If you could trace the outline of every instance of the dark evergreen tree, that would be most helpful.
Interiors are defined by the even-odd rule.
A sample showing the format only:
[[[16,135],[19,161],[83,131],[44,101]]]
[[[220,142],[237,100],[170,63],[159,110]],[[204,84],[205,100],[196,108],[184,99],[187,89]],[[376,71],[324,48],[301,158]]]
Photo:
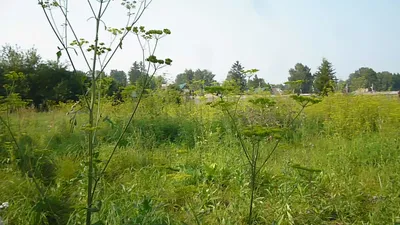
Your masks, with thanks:
[[[136,85],[136,82],[145,74],[145,70],[143,62],[139,62],[135,61],[130,69],[129,73],[128,71],[129,82],[130,84],[135,85]]]
[[[327,59],[323,58],[322,62],[314,76],[315,78],[314,82],[314,86],[316,90],[319,94],[324,96],[328,95],[329,92],[333,92],[335,89],[335,84],[337,80],[336,78],[334,69],[332,65]]]
[[[243,74],[244,67],[239,63],[241,62],[237,61],[232,65],[230,72],[229,70],[226,80],[230,81],[234,81],[236,84],[240,89],[240,91],[244,91],[246,88],[246,77],[244,73]]]

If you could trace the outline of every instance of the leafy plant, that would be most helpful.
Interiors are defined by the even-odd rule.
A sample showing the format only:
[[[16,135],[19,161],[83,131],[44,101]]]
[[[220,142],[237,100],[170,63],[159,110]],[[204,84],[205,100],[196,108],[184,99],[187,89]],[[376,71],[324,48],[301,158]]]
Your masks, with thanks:
[[[236,101],[227,101],[222,97],[220,97],[219,101],[213,104],[214,107],[219,106],[229,119],[240,145],[242,152],[245,157],[250,170],[250,187],[251,191],[250,198],[248,220],[248,224],[253,224],[254,220],[253,213],[253,207],[256,189],[257,189],[256,181],[260,171],[264,168],[274,152],[276,151],[281,139],[282,128],[278,127],[270,127],[269,124],[264,124],[260,121],[262,125],[258,124],[241,127],[237,120],[237,114],[236,110],[241,97]],[[301,108],[292,120],[288,122],[288,126],[283,129],[290,129],[293,123],[299,116],[307,106],[320,102],[321,100],[314,97],[310,97],[295,95],[290,96],[300,104]],[[269,108],[275,105],[275,101],[269,98],[261,97],[262,98],[251,99],[250,102],[256,107],[264,109]],[[271,144],[271,150],[263,157],[261,144],[262,142]],[[220,88],[209,88],[208,90],[215,91],[221,91]],[[259,70],[248,70],[244,73],[253,73]]]
[[[140,3],[123,0],[121,4],[128,13],[127,25],[122,28],[105,27],[114,40],[108,45],[101,41],[101,37],[100,26],[104,23],[102,19],[112,1],[98,1],[96,10],[91,1],[87,2],[90,9],[93,15],[95,31],[93,42],[78,37],[68,16],[68,2],[60,1],[48,1],[38,0],[39,5],[41,6],[48,22],[58,40],[61,45],[56,54],[58,60],[62,57],[62,51],[66,53],[74,72],[78,72],[71,55],[71,51],[80,52],[83,60],[86,64],[88,68],[91,84],[88,92],[83,93],[83,101],[88,111],[88,120],[86,125],[82,128],[87,134],[88,146],[87,159],[87,184],[86,225],[92,225],[92,214],[99,211],[99,206],[94,205],[96,190],[98,184],[118,148],[123,141],[123,137],[132,121],[136,113],[145,89],[157,70],[171,64],[172,60],[168,58],[162,60],[154,55],[160,39],[172,33],[169,29],[157,30],[147,29],[143,26],[135,26],[152,1],[141,1]],[[136,36],[141,48],[143,57],[142,61],[147,63],[143,85],[135,106],[125,127],[119,137],[111,153],[103,165],[98,158],[99,152],[96,148],[96,135],[100,125],[101,109],[101,102],[104,91],[110,85],[109,80],[103,78],[103,73],[109,63],[117,51],[122,48],[124,40],[128,34],[132,34]],[[61,18],[65,19],[65,30],[63,36],[59,31],[53,18],[53,14],[56,9],[61,14]],[[69,43],[67,33],[72,32],[73,41]],[[92,60],[86,55],[92,54]],[[149,50],[147,58],[145,50]],[[155,45],[149,45],[153,41]]]

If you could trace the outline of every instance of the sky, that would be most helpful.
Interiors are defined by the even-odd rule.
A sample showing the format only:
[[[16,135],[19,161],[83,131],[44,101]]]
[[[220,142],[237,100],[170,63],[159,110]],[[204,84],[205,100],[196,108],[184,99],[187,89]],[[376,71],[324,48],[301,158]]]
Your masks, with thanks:
[[[400,72],[400,7],[400,0],[338,0],[332,1],[310,0],[204,0],[200,1],[190,0],[154,0],[137,25],[155,29],[169,28],[172,34],[161,40],[156,54],[159,58],[173,58],[173,65],[162,70],[170,80],[186,69],[207,69],[215,74],[218,81],[224,80],[232,64],[238,60],[246,69],[259,68],[258,76],[273,84],[286,82],[289,75],[288,71],[297,63],[302,63],[310,67],[314,73],[324,57],[333,64],[338,78],[347,79],[348,75],[361,67],[370,67],[377,71]],[[45,17],[41,8],[35,0],[0,0],[0,16],[1,26],[0,45],[17,45],[24,49],[35,47],[44,59],[56,59],[57,46],[60,46]],[[86,0],[69,0],[69,18],[78,36],[93,41],[94,21]],[[115,69],[128,71],[133,62],[141,60],[141,52],[134,35],[127,37],[122,48],[110,62],[108,70]],[[115,0],[105,15],[104,21],[107,26],[124,27],[126,22],[126,12],[119,4],[120,0]],[[76,58],[75,63],[79,69],[88,70],[83,61]],[[104,33],[100,39],[106,43],[111,40],[111,36]],[[59,26],[63,21],[55,15],[56,22]],[[95,6],[97,1],[91,0]],[[63,55],[62,60],[67,60]]]

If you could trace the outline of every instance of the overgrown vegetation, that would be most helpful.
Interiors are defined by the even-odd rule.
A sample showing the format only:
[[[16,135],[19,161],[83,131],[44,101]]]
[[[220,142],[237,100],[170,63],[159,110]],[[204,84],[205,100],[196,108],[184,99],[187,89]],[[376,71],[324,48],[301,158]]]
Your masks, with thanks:
[[[399,159],[400,142],[397,130],[399,125],[400,109],[397,97],[377,96],[347,96],[338,94],[325,97],[321,103],[306,108],[289,130],[285,130],[280,135],[281,143],[255,181],[256,189],[253,205],[255,212],[253,216],[254,224],[393,224],[399,215]],[[218,107],[212,107],[204,100],[199,103],[184,100],[178,105],[174,100],[168,101],[154,96],[167,95],[168,90],[159,90],[146,95],[138,111],[137,119],[129,128],[121,146],[99,185],[101,190],[97,198],[102,200],[101,211],[93,216],[107,224],[244,224],[248,222],[249,197],[251,193],[250,171],[235,131],[230,124],[229,119]],[[48,184],[46,190],[47,202],[40,201],[40,194],[29,180],[29,174],[23,176],[24,160],[13,145],[12,139],[2,123],[1,136],[1,181],[0,200],[9,203],[9,209],[1,211],[1,217],[9,224],[55,224],[56,219],[60,224],[84,224],[85,191],[84,155],[86,142],[81,128],[85,119],[78,116],[74,132],[70,133],[70,117],[65,115],[72,105],[66,104],[52,108],[50,112],[38,112],[22,108],[10,115],[10,124],[20,147],[37,167],[36,176],[39,182]],[[287,124],[301,108],[293,99],[285,97],[272,97],[268,95],[239,100],[235,114],[239,120],[238,126],[264,121],[275,126]],[[129,101],[113,107],[111,100],[104,100],[104,118],[109,118],[98,131],[102,139],[98,142],[100,166],[104,164],[125,124],[127,113],[135,102]],[[272,141],[254,142],[262,149],[269,150]],[[273,111],[254,106],[262,101],[258,98],[272,106]],[[260,152],[260,158],[268,157],[268,150]]]
[[[238,60],[234,63],[223,84],[216,82],[212,71],[187,69],[176,77],[175,83],[167,86],[165,78],[156,75],[158,70],[173,63],[170,58],[160,59],[154,55],[160,40],[171,33],[170,29],[155,30],[136,25],[141,16],[152,1],[122,1],[120,5],[127,11],[127,24],[121,28],[105,27],[105,32],[113,37],[111,43],[105,45],[100,27],[106,23],[102,19],[112,1],[87,2],[91,12],[95,30],[93,42],[77,36],[68,17],[68,1],[39,1],[39,5],[60,44],[56,53],[57,61],[44,62],[33,48],[25,52],[9,46],[3,47],[0,59],[0,224],[231,224],[400,224],[400,174],[400,141],[398,135],[400,108],[398,96],[389,95],[348,95],[349,91],[364,88],[385,91],[396,88],[398,75],[387,72],[375,73],[371,68],[361,68],[351,75],[346,83],[337,80],[332,63],[324,58],[321,65],[313,75],[310,68],[299,63],[289,70],[290,77],[283,87],[288,95],[272,95],[274,87],[257,76],[258,69],[246,70]],[[114,54],[122,48],[124,39],[129,33],[138,39],[143,58],[134,62],[129,72],[112,69],[108,76],[105,71]],[[74,51],[88,67],[86,72],[77,71],[72,55]],[[53,17],[56,12],[60,13],[65,29],[62,35]],[[62,65],[58,60],[66,56],[71,68]],[[302,93],[315,93],[308,97]]]

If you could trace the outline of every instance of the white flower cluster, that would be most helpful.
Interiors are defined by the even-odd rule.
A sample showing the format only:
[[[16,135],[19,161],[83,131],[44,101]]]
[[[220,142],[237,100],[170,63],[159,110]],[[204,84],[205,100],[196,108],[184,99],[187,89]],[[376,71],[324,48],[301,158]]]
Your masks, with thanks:
[[[9,203],[7,202],[5,202],[0,205],[0,210],[5,209],[9,207]]]

